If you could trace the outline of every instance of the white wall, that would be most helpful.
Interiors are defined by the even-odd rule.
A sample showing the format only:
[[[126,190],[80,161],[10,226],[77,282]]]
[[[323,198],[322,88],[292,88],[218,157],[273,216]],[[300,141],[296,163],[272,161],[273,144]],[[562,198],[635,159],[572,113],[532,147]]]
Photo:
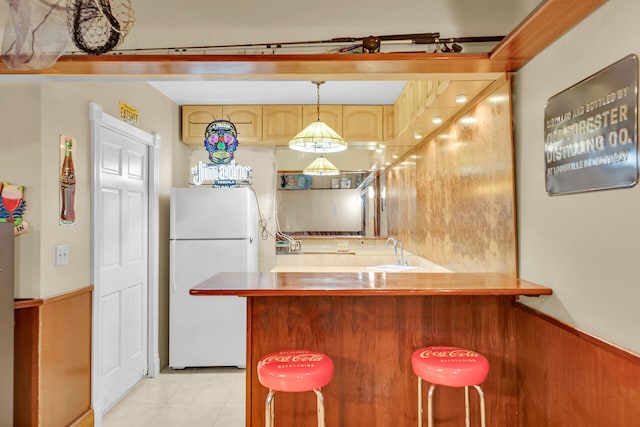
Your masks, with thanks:
[[[640,187],[550,197],[545,193],[544,160],[544,110],[547,99],[629,54],[640,55],[640,29],[638,22],[640,3],[635,0],[611,0],[525,66],[515,76],[514,109],[520,278],[549,286],[554,290],[553,296],[536,299],[525,299],[525,303],[598,337],[640,353],[640,311],[638,305],[640,298]]]

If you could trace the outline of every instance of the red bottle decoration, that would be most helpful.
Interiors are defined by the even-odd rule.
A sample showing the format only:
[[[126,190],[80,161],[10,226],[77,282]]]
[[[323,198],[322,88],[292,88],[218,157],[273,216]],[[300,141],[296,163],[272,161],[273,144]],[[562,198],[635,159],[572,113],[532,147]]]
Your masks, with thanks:
[[[72,155],[72,140],[69,138],[65,138],[65,155],[61,172],[60,185],[62,206],[61,211],[61,222],[64,224],[71,224],[75,222],[75,170]]]

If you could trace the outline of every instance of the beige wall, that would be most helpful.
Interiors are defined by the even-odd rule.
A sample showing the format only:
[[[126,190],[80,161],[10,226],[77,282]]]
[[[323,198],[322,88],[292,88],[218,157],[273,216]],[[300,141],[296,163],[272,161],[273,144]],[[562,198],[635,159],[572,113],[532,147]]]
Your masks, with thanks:
[[[0,83],[0,127],[2,134],[0,138],[0,181],[24,186],[25,209],[22,216],[30,223],[31,231],[15,239],[15,297],[40,296],[41,259],[40,242],[42,231],[40,215],[42,210],[41,194],[42,196],[41,180],[46,179],[41,172],[41,164],[43,160],[41,153],[41,86],[33,83]]]
[[[525,303],[610,342],[640,352],[640,309],[640,274],[637,266],[640,258],[640,187],[550,197],[545,192],[543,141],[544,108],[548,98],[631,53],[640,55],[638,17],[640,13],[640,3],[635,0],[610,0],[576,27],[544,51],[515,75],[514,109],[520,273],[522,278],[550,286],[554,292],[554,296],[537,299],[525,299]]]
[[[91,194],[91,136],[89,116],[89,102],[101,104],[106,113],[118,117],[120,99],[137,108],[140,113],[138,128],[161,135],[160,163],[160,255],[159,292],[160,342],[161,364],[167,364],[168,299],[168,194],[174,178],[174,149],[179,152],[178,107],[145,83],[103,82],[75,82],[15,83],[1,85],[2,95],[0,99],[0,125],[5,135],[0,141],[0,179],[25,186],[26,207],[24,216],[31,225],[32,230],[16,239],[16,298],[45,298],[91,285],[91,220],[90,216]],[[59,133],[76,137],[75,151],[77,216],[75,225],[63,226],[58,223],[59,205]],[[55,266],[55,245],[69,245],[69,265]]]

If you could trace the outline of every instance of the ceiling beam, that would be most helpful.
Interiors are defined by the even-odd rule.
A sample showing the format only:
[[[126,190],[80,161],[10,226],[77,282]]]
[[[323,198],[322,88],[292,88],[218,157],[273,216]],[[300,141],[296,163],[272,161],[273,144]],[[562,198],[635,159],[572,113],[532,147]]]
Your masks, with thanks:
[[[608,0],[548,0],[543,2],[492,50],[490,54],[491,61],[498,60],[512,70],[517,70],[572,28],[607,1]]]

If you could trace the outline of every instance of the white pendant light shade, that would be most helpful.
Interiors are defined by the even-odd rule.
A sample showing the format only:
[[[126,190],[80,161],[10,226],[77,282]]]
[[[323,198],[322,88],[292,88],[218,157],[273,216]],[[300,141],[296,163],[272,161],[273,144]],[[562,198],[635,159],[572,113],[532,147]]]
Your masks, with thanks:
[[[340,172],[332,163],[321,155],[321,156],[316,159],[303,170],[303,173],[307,175],[325,176],[338,175]]]
[[[320,101],[319,86],[325,82],[319,81],[313,82],[317,87],[317,121],[310,124],[294,137],[289,143],[289,148],[298,151],[316,153],[326,153],[339,152],[347,149],[347,142],[336,132],[330,127],[320,120]]]
[[[311,123],[294,137],[289,143],[289,148],[299,151],[305,152],[328,153],[343,151],[347,149],[347,142],[336,132],[322,121],[318,120]]]

